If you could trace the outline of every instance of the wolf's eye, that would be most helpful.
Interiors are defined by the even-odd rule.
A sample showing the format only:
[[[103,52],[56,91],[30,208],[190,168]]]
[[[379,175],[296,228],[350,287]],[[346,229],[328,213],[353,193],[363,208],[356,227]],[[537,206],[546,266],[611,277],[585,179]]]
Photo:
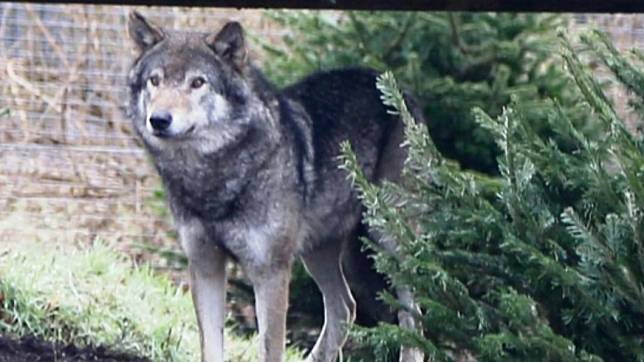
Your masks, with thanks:
[[[156,87],[159,86],[160,82],[160,77],[158,75],[154,75],[149,78],[149,82],[152,86]]]
[[[197,77],[192,80],[190,85],[192,89],[197,89],[203,86],[205,83],[206,82],[204,78],[202,77]]]

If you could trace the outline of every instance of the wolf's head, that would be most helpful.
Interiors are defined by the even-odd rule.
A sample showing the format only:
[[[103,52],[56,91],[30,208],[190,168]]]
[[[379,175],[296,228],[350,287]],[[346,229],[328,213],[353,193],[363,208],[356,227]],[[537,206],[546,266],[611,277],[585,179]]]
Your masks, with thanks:
[[[128,76],[130,95],[130,114],[136,130],[148,147],[160,149],[185,146],[198,148],[203,152],[215,151],[244,137],[252,128],[259,126],[253,123],[253,113],[267,112],[258,100],[257,83],[252,75],[254,70],[248,62],[242,27],[236,22],[229,22],[219,32],[211,34],[177,33],[167,31],[150,23],[137,12],[132,12],[129,19],[129,32],[140,53]]]

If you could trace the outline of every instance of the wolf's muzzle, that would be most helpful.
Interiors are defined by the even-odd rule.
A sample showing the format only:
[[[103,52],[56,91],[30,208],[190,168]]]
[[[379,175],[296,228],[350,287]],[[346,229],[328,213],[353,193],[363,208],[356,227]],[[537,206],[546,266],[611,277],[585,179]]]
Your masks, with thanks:
[[[155,133],[162,133],[167,130],[170,126],[172,122],[172,115],[168,112],[154,112],[150,117],[149,121]]]

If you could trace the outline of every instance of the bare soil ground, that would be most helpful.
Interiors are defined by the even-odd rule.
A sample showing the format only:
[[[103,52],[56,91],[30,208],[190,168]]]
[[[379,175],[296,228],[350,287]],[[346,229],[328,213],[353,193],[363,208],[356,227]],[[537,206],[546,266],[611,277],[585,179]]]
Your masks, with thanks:
[[[29,337],[16,340],[0,336],[0,362],[79,362],[83,361],[106,362],[149,362],[149,360],[144,358],[122,354],[117,352],[110,351],[102,347],[89,347],[81,348],[71,345],[64,346],[52,344],[33,337]]]

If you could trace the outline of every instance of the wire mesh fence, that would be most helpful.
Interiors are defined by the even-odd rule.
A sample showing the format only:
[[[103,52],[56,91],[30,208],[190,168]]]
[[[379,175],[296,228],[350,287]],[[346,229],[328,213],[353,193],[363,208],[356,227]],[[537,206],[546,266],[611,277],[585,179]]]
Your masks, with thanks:
[[[127,69],[135,55],[135,50],[127,36],[126,20],[131,7],[121,6],[28,4],[1,3],[0,11],[0,109],[9,109],[11,114],[0,119],[0,243],[7,244],[35,240],[83,243],[99,238],[111,243],[126,240],[128,245],[138,242],[167,243],[171,226],[155,193],[160,189],[159,181],[133,133],[124,111],[127,94],[125,84]],[[159,25],[178,30],[215,31],[230,19],[242,21],[254,33],[279,38],[279,30],[263,19],[260,11],[148,7],[139,9]]]
[[[99,238],[111,242],[128,241],[127,246],[135,242],[169,243],[171,226],[160,201],[154,194],[160,189],[159,180],[147,159],[124,114],[126,98],[125,75],[136,51],[127,37],[126,20],[131,7],[120,6],[33,4],[0,3],[0,109],[8,108],[11,114],[0,119],[0,244],[36,240],[84,243]],[[278,40],[285,31],[264,18],[260,10],[239,10],[208,8],[150,8],[140,9],[158,24],[178,30],[215,31],[227,20],[240,20],[253,36]],[[644,18],[640,15],[594,15],[578,14],[572,16],[572,31],[596,24],[610,33],[619,48],[643,47],[644,39]]]

